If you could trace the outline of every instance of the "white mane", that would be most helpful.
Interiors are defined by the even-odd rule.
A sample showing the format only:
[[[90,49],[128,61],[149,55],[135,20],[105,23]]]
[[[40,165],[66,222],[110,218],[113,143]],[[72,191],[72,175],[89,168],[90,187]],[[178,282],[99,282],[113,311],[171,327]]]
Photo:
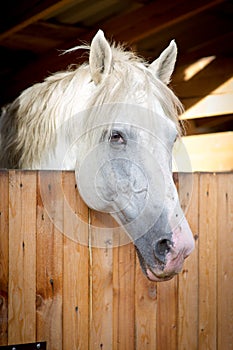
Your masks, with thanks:
[[[130,51],[126,51],[123,47],[113,44],[111,48],[112,52],[112,65],[111,70],[102,83],[96,86],[92,80],[88,62],[82,65],[63,72],[59,72],[49,77],[43,83],[38,83],[27,89],[11,104],[4,109],[0,118],[0,146],[2,150],[0,156],[0,166],[10,168],[35,168],[39,162],[42,154],[48,149],[53,150],[56,144],[56,130],[61,124],[80,111],[105,104],[122,103],[139,103],[146,100],[149,106],[155,95],[159,101],[166,115],[175,122],[179,131],[178,115],[182,110],[181,103],[171,90],[154,75],[149,68],[149,64]],[[94,118],[101,118],[101,115],[90,113],[86,125],[92,125]],[[86,50],[90,50],[90,46],[85,46]],[[81,47],[77,47],[70,50],[76,50]]]

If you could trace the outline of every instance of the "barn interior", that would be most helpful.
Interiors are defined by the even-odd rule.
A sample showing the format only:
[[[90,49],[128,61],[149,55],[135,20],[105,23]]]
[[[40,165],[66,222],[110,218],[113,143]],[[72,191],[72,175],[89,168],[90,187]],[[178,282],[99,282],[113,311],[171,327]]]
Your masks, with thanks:
[[[43,349],[47,345],[47,350],[102,349],[126,349],[133,350],[170,349],[210,349],[233,350],[233,219],[233,171],[233,144],[233,0],[19,0],[1,1],[0,22],[0,106],[10,103],[24,88],[41,81],[50,74],[64,69],[71,64],[81,63],[88,57],[75,53],[61,55],[62,51],[91,40],[99,29],[103,29],[108,39],[123,42],[151,62],[164,50],[172,39],[176,40],[179,51],[178,58],[171,86],[184,105],[185,111],[181,118],[186,121],[186,135],[181,138],[191,160],[192,171],[199,171],[194,174],[180,174],[179,179],[174,175],[179,194],[180,202],[194,235],[196,248],[186,261],[184,267],[177,277],[163,283],[150,282],[142,273],[133,244],[123,244],[118,236],[114,237],[115,222],[105,214],[91,210],[83,203],[78,193],[73,172],[21,171],[0,171],[0,349]],[[79,233],[89,240],[87,244],[80,244]],[[99,237],[103,237],[104,245],[99,246]],[[181,164],[178,170],[185,171],[185,164]]]
[[[233,2],[229,0],[178,0],[174,1],[150,0],[107,0],[42,0],[8,1],[1,5],[0,22],[0,53],[1,57],[0,76],[1,82],[0,103],[1,107],[10,102],[25,88],[44,79],[47,75],[66,68],[71,64],[78,64],[87,59],[85,55],[74,53],[61,55],[62,51],[91,40],[98,29],[102,29],[108,39],[123,42],[149,61],[153,61],[173,38],[177,42],[179,53],[175,72],[172,79],[171,86],[185,107],[185,112],[181,117],[186,122],[186,135],[183,140],[191,160],[193,171],[229,171],[233,169],[233,44]]]

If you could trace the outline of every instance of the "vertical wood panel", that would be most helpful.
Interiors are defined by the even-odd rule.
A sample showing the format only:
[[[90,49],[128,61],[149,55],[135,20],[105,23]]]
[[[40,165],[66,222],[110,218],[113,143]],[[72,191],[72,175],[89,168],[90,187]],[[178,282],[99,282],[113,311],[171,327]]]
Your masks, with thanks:
[[[218,320],[217,318],[218,326],[218,349],[224,350],[233,349],[233,174],[217,174],[218,184],[218,194],[217,198],[218,202],[218,257]]]
[[[216,293],[217,285],[217,262],[216,260],[217,254],[217,185],[216,176],[213,174],[200,174],[200,220],[199,227],[200,231],[199,246],[199,338],[199,349],[209,349],[214,350],[217,346],[216,341],[217,337],[216,330],[217,325],[216,321],[217,317],[217,297]]]
[[[101,213],[91,211],[90,217],[91,226],[90,230],[91,238],[90,244],[94,244],[95,246],[90,247],[91,252],[90,267],[90,349],[96,350],[99,349],[112,349],[112,335],[113,327],[112,323],[113,305],[113,299],[112,278],[113,271],[112,267],[113,263],[112,244],[112,218]],[[102,230],[103,227],[109,227],[109,230]]]
[[[181,175],[179,188],[181,204],[185,211],[196,240],[196,249],[185,262],[183,270],[179,276],[170,281],[156,284],[148,281],[142,274],[138,261],[135,262],[135,249],[132,243],[126,246],[120,229],[113,234],[114,220],[105,214],[92,212],[91,239],[94,246],[89,249],[87,245],[79,245],[76,241],[81,237],[85,241],[89,228],[82,222],[76,222],[76,212],[85,221],[88,215],[88,210],[75,191],[74,173],[69,172],[38,172],[38,188],[36,192],[37,173],[25,171],[0,171],[0,345],[38,341],[43,340],[47,341],[49,350],[104,349],[139,349],[194,349],[216,349],[227,350],[233,348],[233,299],[232,295],[233,273],[233,186],[233,174],[193,174],[194,188],[191,199],[189,188],[192,175]],[[112,249],[118,239],[118,246]],[[9,296],[7,311],[7,292]]]
[[[184,264],[183,269],[178,278],[179,282],[178,289],[179,287],[178,300],[178,349],[181,350],[198,349],[198,270],[198,242],[199,228],[198,224],[199,216],[199,174],[179,174],[179,195],[181,206],[188,221],[195,239],[195,249],[192,253],[186,260]]]
[[[89,250],[87,245],[88,241],[88,209],[81,199],[76,189],[74,172],[65,172],[63,178],[63,186],[65,198],[64,211],[64,249],[63,292],[63,350],[76,349],[88,349],[89,305]],[[79,236],[83,237],[86,236],[86,242],[79,243]]]
[[[177,296],[178,298],[177,291],[177,277],[172,278],[174,279],[164,282],[158,283],[157,287],[158,295],[157,318],[157,349],[162,349],[177,350]]]
[[[63,234],[53,225],[56,220],[63,223],[63,198],[59,196],[58,186],[61,182],[62,176],[62,172],[42,172],[38,173],[39,182],[38,183],[37,221],[37,341],[43,340],[47,341],[49,350],[62,350],[62,313],[63,259]],[[53,212],[47,206],[52,202]],[[49,218],[48,212],[53,215]]]
[[[139,261],[137,258],[136,269],[135,294],[135,313],[136,335],[136,348],[139,350],[143,349],[145,350],[156,349],[156,335],[157,305],[157,284],[149,281],[142,273]]]
[[[10,344],[30,342],[34,341],[36,333],[36,312],[35,308],[36,276],[36,173],[21,171],[10,171],[9,174],[9,277],[9,309],[8,316],[9,320],[8,337],[8,341]]]
[[[9,202],[8,171],[0,171],[0,345],[7,345],[8,339],[8,288],[9,270],[8,266],[9,262],[9,250],[8,246],[9,240],[8,210]]]
[[[113,281],[114,299],[113,329],[114,349],[124,349],[131,350],[135,349],[135,249],[132,243],[124,245],[125,241],[123,233],[119,228],[119,239],[115,238],[115,245],[117,240],[118,246],[115,246],[114,251]]]

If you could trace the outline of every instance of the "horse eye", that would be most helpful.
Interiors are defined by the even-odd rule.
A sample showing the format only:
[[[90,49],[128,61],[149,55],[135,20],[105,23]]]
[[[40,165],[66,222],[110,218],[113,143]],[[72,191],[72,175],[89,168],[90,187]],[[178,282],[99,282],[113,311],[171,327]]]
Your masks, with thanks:
[[[110,138],[109,136],[109,141],[113,144],[124,144],[125,142],[124,138],[123,137],[120,132],[113,130],[111,133]]]

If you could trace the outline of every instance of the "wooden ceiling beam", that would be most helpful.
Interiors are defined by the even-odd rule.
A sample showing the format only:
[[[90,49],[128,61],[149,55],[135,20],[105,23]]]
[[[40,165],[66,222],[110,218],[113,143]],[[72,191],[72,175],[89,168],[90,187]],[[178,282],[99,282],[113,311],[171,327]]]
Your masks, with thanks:
[[[180,0],[173,2],[165,2],[158,4],[157,2],[153,2],[144,7],[117,17],[102,24],[102,29],[110,33],[114,34],[114,38],[117,40],[123,40],[127,42],[134,43],[173,25],[193,17],[200,13],[218,5],[225,0]]]
[[[199,98],[192,98],[182,99],[182,102],[187,110],[183,113],[180,119],[183,120],[193,119],[198,118],[218,116],[225,115],[233,114],[232,91],[231,93],[219,94],[211,94],[207,96],[200,100]]]
[[[177,23],[196,15],[200,12],[215,6],[225,0],[180,0],[176,2],[164,2],[158,6],[157,2],[152,2],[138,10],[131,11],[130,13],[117,16],[110,20],[104,22],[100,24],[101,28],[106,31],[107,36],[111,35],[115,40],[135,42],[153,33],[158,32],[166,27],[168,28],[172,24]],[[52,49],[30,64],[23,68],[18,73],[17,71],[9,84],[9,81],[3,93],[2,97],[5,101],[9,98],[6,96],[16,96],[22,90],[31,84],[41,80],[48,74],[45,72],[54,72],[61,69],[65,69],[69,64],[77,62],[77,56],[82,55],[75,53],[64,55],[59,57],[58,50]],[[90,41],[97,29],[93,28],[88,30],[81,29],[79,38],[83,41]],[[78,45],[78,40],[69,42],[67,41],[57,49],[66,49]],[[63,3],[71,2],[71,0],[58,1],[61,7]]]
[[[1,41],[1,46],[14,50],[22,50],[31,51],[37,54],[42,54],[54,48],[56,49],[68,41],[74,40],[82,36],[84,29],[77,27],[51,23],[44,21],[38,21],[26,27],[18,32],[16,32]]]
[[[208,132],[210,129],[212,133],[213,132],[225,131],[229,130],[229,125],[232,125],[233,121],[233,114],[228,114],[230,115],[222,115],[211,117],[206,118],[206,117],[190,120],[195,122],[195,128],[193,134],[198,134]],[[191,135],[188,128],[186,135]],[[189,119],[188,124],[190,121]]]
[[[184,65],[180,64],[174,74],[172,78],[172,87],[173,85],[177,95],[181,98],[202,98],[206,96],[223,84],[232,77],[233,73],[232,64],[232,57],[216,57],[211,63],[199,71],[193,76],[187,80],[184,79],[186,73],[190,66],[187,64]],[[196,62],[194,60],[192,63]]]
[[[29,8],[29,2],[26,2],[26,6],[23,6],[21,2],[17,2],[14,7],[6,11],[2,11],[0,17],[0,41],[23,29],[29,25],[48,16],[55,11],[69,4],[74,2],[74,0],[61,0],[59,1],[55,0],[51,0],[35,1],[31,0]],[[11,16],[6,16],[8,12]]]

